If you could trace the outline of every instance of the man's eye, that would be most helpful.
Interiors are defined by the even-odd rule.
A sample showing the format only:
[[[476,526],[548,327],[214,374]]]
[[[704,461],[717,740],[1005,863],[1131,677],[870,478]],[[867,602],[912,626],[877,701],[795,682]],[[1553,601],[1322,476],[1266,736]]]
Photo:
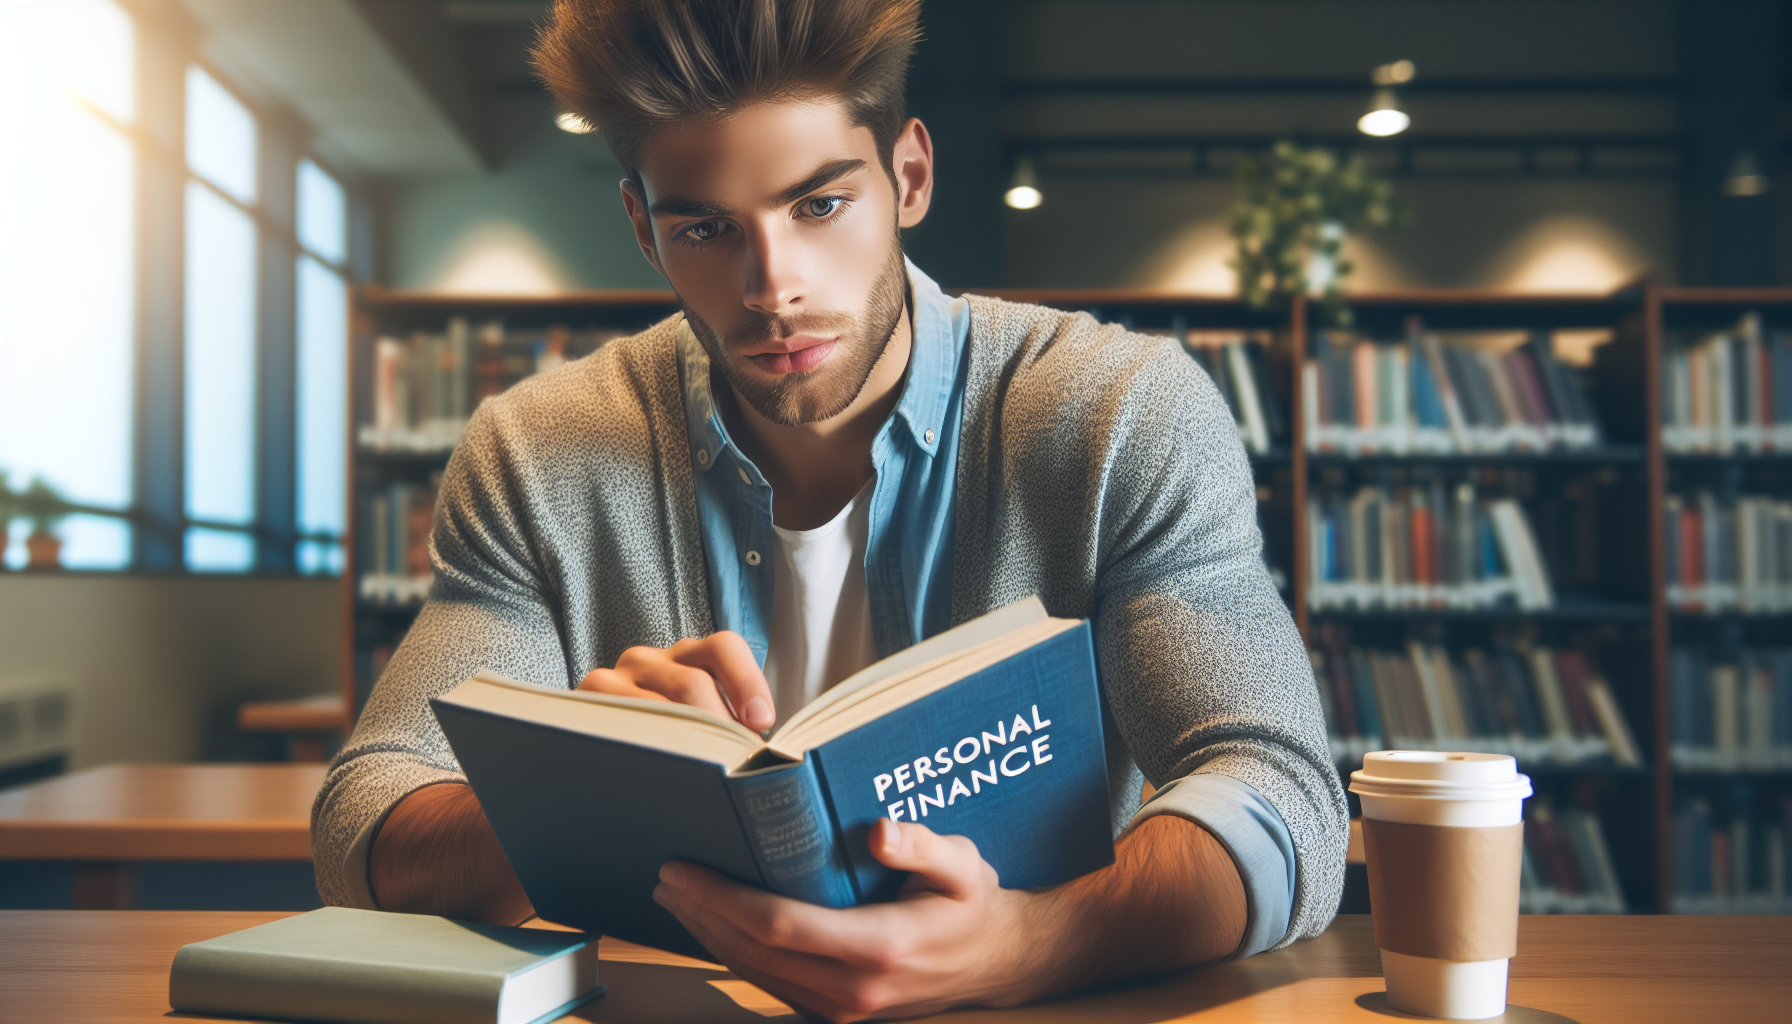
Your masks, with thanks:
[[[837,196],[811,198],[804,203],[806,215],[817,218],[825,218],[837,212],[845,201],[844,197]]]
[[[719,222],[703,222],[690,227],[686,232],[687,236],[696,241],[706,242],[715,239],[722,232]]]

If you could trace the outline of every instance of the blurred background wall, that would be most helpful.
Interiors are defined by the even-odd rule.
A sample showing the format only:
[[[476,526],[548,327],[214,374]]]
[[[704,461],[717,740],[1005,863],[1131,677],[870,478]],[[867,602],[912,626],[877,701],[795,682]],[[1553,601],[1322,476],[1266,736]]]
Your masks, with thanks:
[[[17,687],[68,689],[74,697],[74,743],[65,767],[75,769],[112,761],[260,760],[279,754],[269,739],[245,735],[234,727],[238,707],[243,701],[299,698],[331,689],[340,669],[340,589],[336,580],[193,577],[172,579],[95,573],[63,573],[52,575],[0,574],[0,679]]]

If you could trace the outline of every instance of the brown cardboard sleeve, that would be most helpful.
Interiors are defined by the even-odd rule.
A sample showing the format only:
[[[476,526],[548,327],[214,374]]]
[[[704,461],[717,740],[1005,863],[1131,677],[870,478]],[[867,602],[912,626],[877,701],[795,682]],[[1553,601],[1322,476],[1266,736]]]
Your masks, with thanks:
[[[1523,847],[1522,824],[1498,827],[1466,828],[1386,822],[1364,817],[1363,827],[1374,934],[1378,947],[1407,955],[1455,961],[1479,961],[1513,957],[1516,951],[1519,884]]]

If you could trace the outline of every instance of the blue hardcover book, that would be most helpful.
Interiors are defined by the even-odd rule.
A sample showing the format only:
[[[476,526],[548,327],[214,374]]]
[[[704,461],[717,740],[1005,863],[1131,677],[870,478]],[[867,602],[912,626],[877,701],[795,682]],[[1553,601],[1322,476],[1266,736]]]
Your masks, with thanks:
[[[845,680],[795,714],[767,739],[699,709],[673,703],[543,688],[482,672],[430,703],[529,898],[545,919],[664,949],[706,956],[693,938],[651,898],[661,864],[674,859],[698,862],[749,885],[839,909],[894,897],[905,876],[880,866],[869,850],[869,827],[879,817],[923,823],[939,833],[970,837],[1006,888],[1035,888],[1067,881],[1113,862],[1100,699],[1088,622],[1053,618],[1031,597],[913,646]]]
[[[1432,373],[1431,364],[1417,345],[1409,345],[1409,362],[1413,408],[1418,425],[1422,428],[1440,430],[1448,429],[1449,424]]]

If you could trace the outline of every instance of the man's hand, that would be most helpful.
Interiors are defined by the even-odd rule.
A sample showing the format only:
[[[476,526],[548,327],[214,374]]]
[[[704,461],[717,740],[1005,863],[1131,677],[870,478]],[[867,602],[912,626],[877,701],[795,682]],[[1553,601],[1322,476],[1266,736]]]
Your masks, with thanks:
[[[897,901],[842,910],[826,909],[741,885],[707,869],[678,861],[664,866],[654,895],[707,949],[736,973],[808,1014],[836,1021],[913,1016],[961,1005],[1005,1006],[1087,986],[1176,969],[1226,956],[1241,942],[1245,923],[1245,892],[1229,855],[1208,832],[1183,819],[1162,816],[1149,819],[1119,844],[1116,865],[1055,889],[1035,892],[1001,889],[995,873],[965,837],[937,835],[923,825],[879,820],[869,836],[873,854],[887,867],[912,872]]]
[[[751,730],[762,732],[771,728],[776,719],[770,688],[751,650],[737,633],[721,630],[706,638],[680,640],[669,648],[633,647],[623,652],[614,669],[594,669],[579,683],[579,689],[623,696],[662,700],[699,707],[726,719],[736,719]]]

